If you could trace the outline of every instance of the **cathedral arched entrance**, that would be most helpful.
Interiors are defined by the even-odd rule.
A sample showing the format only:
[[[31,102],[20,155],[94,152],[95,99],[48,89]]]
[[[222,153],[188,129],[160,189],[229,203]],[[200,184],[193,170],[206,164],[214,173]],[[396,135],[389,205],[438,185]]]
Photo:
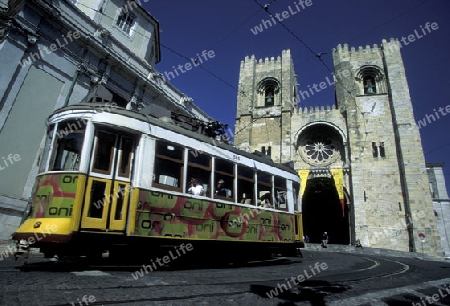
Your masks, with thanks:
[[[348,209],[344,199],[340,199],[334,179],[331,177],[308,178],[302,199],[302,210],[304,235],[308,235],[311,243],[320,243],[323,232],[327,232],[329,237],[329,244],[349,244],[350,240],[349,226]]]
[[[344,147],[345,135],[337,126],[327,122],[316,122],[305,126],[300,130],[297,142],[297,151],[301,159],[299,172],[304,190],[302,192],[302,211],[304,235],[308,236],[311,242],[320,243],[323,232],[327,232],[330,244],[349,244],[351,231],[349,225],[348,202],[347,195],[344,191],[346,167],[346,156]]]

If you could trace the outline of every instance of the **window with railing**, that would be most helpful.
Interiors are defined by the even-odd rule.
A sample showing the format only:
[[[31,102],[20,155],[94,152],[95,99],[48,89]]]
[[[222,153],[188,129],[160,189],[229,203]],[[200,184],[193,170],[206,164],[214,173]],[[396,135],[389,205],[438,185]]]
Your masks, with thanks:
[[[118,17],[116,24],[116,26],[124,32],[129,36],[131,36],[133,32],[135,24],[136,17],[132,14],[123,9],[122,10]]]

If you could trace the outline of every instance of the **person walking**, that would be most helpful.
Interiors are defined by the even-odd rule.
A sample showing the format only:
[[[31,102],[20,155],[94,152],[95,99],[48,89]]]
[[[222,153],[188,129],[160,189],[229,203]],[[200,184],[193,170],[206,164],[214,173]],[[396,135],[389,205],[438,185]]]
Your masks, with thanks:
[[[327,248],[328,240],[328,236],[327,232],[324,232],[322,236],[322,246],[323,248]]]

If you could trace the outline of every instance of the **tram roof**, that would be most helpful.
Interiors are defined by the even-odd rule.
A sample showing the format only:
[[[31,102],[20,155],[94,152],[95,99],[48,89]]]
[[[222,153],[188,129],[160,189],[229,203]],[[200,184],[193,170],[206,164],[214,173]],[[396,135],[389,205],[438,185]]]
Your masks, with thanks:
[[[49,117],[50,119],[53,115],[62,113],[66,111],[75,110],[79,111],[84,110],[93,111],[100,110],[104,112],[121,115],[149,123],[195,139],[207,143],[209,143],[215,146],[234,153],[281,169],[298,175],[294,168],[284,164],[275,163],[272,159],[263,157],[256,154],[247,152],[240,149],[231,144],[223,142],[211,142],[212,138],[200,133],[194,132],[175,124],[171,122],[167,122],[159,118],[149,115],[148,115],[135,111],[117,107],[110,107],[105,110],[105,105],[102,103],[80,103],[71,105],[55,110]]]

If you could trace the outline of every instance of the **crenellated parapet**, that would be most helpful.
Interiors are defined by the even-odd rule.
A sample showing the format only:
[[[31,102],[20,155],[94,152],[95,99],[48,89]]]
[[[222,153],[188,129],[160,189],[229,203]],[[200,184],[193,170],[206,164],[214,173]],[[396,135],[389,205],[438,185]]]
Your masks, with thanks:
[[[328,105],[324,106],[317,106],[301,107],[298,109],[298,113],[302,115],[308,114],[325,113],[336,112],[340,114],[338,110],[335,105]]]
[[[363,46],[354,47],[350,47],[347,43],[343,44],[339,44],[336,48],[333,49],[333,59],[336,64],[343,61],[359,62],[370,61],[378,61],[382,59],[385,55],[389,55],[395,53],[399,53],[401,46],[398,40],[392,38],[388,41],[384,38],[381,45],[376,44]]]

